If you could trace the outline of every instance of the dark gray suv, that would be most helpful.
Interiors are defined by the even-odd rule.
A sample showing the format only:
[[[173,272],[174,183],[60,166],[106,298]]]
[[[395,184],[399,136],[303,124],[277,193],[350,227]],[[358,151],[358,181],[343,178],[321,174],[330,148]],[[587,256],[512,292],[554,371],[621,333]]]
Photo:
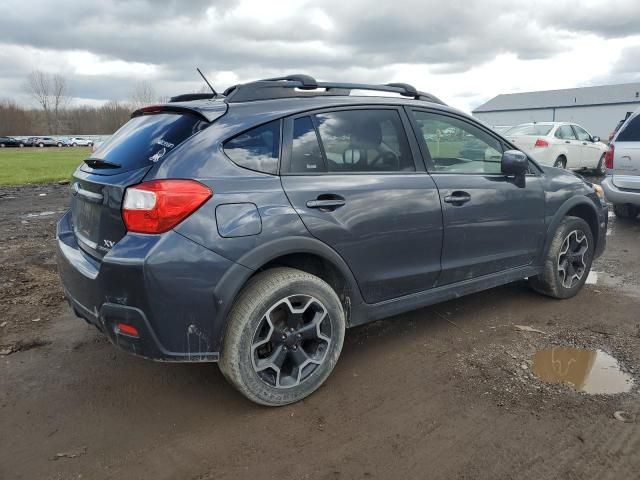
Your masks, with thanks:
[[[163,105],[143,108],[76,170],[72,184],[72,205],[57,225],[59,269],[65,293],[75,313],[100,329],[117,347],[156,360],[198,362],[217,361],[227,379],[251,400],[266,405],[283,405],[302,399],[319,387],[330,374],[341,352],[346,328],[525,278],[537,291],[555,298],[570,298],[582,288],[594,258],[604,250],[608,211],[599,188],[564,170],[540,166],[484,124],[405,84],[373,85],[324,83],[303,74],[236,85],[220,95],[182,95]],[[364,89],[369,95],[355,96]]]

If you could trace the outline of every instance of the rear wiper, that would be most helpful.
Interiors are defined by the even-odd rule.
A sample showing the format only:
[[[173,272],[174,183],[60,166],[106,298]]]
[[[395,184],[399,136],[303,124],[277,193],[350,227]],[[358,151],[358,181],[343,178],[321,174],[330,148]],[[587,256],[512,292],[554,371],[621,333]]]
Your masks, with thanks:
[[[84,159],[84,163],[93,168],[119,168],[122,166],[116,163],[101,159],[93,158]]]

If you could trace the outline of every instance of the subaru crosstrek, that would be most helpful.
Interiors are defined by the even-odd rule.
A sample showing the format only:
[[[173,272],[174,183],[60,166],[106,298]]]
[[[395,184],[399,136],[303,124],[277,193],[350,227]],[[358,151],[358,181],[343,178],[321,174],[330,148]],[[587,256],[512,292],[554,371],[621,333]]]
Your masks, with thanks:
[[[263,405],[283,405],[302,399],[320,387],[335,366],[343,345],[345,328],[526,278],[535,290],[557,299],[575,296],[585,282],[593,260],[604,250],[608,215],[601,190],[572,173],[536,163],[487,126],[407,84],[370,85],[318,82],[309,76],[299,75],[235,85],[221,94],[175,96],[170,103],[142,108],[75,171],[71,187],[71,208],[57,223],[58,264],[65,294],[75,313],[102,331],[118,347],[147,358],[166,361],[217,362],[227,379],[248,398]]]

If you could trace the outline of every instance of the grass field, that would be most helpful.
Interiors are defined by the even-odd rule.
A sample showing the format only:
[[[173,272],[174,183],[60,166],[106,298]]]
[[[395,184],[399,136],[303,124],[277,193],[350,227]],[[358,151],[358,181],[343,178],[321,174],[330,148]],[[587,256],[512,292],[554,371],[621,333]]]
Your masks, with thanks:
[[[76,168],[90,153],[90,148],[81,147],[69,148],[6,148],[0,149],[0,185],[20,185],[32,183],[46,183],[69,179]]]

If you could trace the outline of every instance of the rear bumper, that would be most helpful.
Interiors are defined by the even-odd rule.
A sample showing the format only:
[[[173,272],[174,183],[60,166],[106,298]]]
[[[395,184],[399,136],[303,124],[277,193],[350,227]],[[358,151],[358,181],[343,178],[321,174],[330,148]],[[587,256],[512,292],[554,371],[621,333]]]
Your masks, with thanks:
[[[58,266],[66,298],[77,315],[104,332],[115,345],[131,353],[156,360],[173,361],[214,361],[218,359],[225,317],[235,292],[221,287],[220,280],[226,274],[225,281],[234,287],[252,272],[232,262],[172,231],[159,235],[144,235],[128,234],[121,240],[99,261],[80,250],[71,228],[69,212],[59,220],[57,227]],[[117,328],[118,323],[130,324],[139,332],[137,337],[124,334]],[[228,271],[235,271],[235,279],[229,279]]]
[[[640,206],[640,190],[624,189],[618,187],[613,184],[612,177],[609,176],[602,180],[601,185],[605,193],[605,196],[608,201],[614,204],[631,204],[636,206]]]

